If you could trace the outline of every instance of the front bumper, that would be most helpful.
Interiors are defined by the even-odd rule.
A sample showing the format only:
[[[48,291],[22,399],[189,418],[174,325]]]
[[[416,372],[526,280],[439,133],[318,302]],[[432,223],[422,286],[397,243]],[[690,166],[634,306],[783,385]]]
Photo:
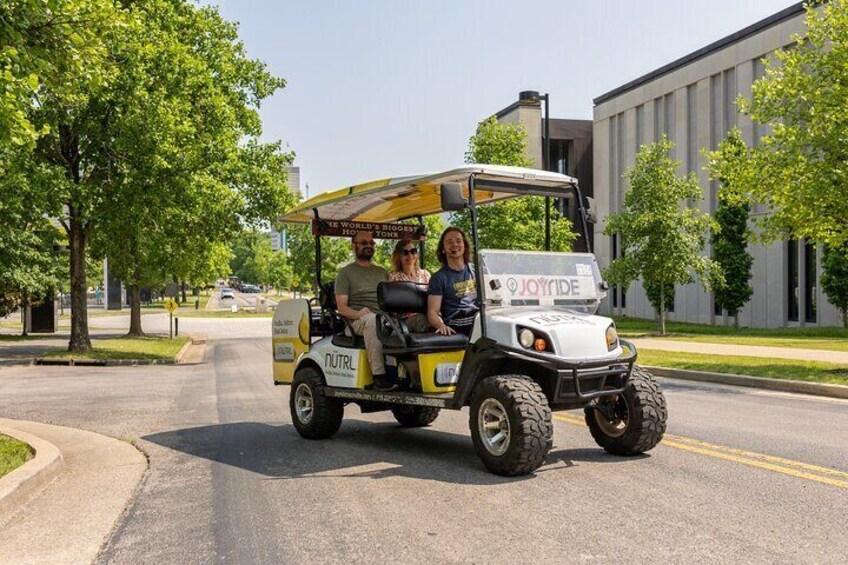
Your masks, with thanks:
[[[529,358],[546,366],[556,373],[556,381],[551,400],[552,404],[584,404],[598,397],[615,395],[623,392],[627,385],[632,369],[637,357],[637,350],[631,342],[620,339],[620,343],[627,352],[612,360],[597,360],[574,362],[564,360],[531,351],[508,348],[509,352]]]

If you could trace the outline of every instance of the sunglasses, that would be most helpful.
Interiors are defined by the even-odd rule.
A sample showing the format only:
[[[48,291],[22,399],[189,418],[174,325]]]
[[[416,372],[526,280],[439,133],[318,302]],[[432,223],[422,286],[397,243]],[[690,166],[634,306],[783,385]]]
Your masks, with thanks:
[[[405,249],[401,250],[402,254],[405,256],[415,255],[419,252],[417,248],[413,248],[411,249]]]
[[[361,241],[355,242],[356,245],[361,246],[372,246],[372,248],[375,244],[375,240],[363,240]]]

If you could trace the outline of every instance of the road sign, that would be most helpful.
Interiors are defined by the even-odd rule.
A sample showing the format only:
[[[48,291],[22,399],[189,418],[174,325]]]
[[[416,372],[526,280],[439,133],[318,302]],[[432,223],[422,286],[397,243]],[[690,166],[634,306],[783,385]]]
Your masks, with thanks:
[[[172,314],[178,309],[179,305],[173,298],[167,298],[164,303],[164,306],[167,311]]]

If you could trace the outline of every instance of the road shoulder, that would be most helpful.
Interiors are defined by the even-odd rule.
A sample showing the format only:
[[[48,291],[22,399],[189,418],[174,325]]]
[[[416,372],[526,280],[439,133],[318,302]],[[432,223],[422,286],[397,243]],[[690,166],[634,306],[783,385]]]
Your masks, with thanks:
[[[3,534],[0,538],[0,553],[5,561],[12,563],[34,562],[55,563],[89,563],[93,562],[132,498],[147,468],[147,461],[144,455],[129,443],[87,431],[33,422],[5,419],[0,419],[0,429],[5,433],[19,431],[35,436],[56,447],[65,463],[65,469],[40,494],[13,513],[3,526]]]

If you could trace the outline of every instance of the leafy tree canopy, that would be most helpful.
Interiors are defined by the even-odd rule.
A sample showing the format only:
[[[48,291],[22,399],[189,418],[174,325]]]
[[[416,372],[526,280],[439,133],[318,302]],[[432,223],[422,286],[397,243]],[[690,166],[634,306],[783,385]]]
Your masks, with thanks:
[[[682,178],[676,175],[677,164],[668,155],[673,145],[664,136],[660,142],[643,145],[636,157],[635,165],[624,174],[629,186],[624,199],[622,212],[609,216],[604,231],[605,235],[619,234],[624,256],[614,259],[605,272],[605,277],[614,284],[627,286],[641,277],[645,286],[657,289],[659,301],[652,304],[660,317],[662,332],[665,333],[666,290],[677,284],[693,283],[693,274],[697,275],[703,287],[709,291],[715,283],[722,284],[723,278],[718,264],[702,255],[707,230],[717,230],[717,224],[708,216],[685,203],[703,199],[701,188],[692,174]]]
[[[832,0],[826,3],[813,2],[807,5],[807,31],[805,37],[796,37],[793,46],[776,51],[776,62],[766,61],[766,75],[753,84],[751,100],[740,97],[739,106],[756,122],[769,126],[770,131],[752,153],[749,166],[759,180],[749,186],[753,199],[764,204],[770,213],[763,220],[765,238],[773,239],[789,235],[796,238],[807,238],[839,248],[848,242],[848,155],[845,133],[848,129],[848,30],[848,0]]]
[[[523,197],[477,208],[478,232],[481,248],[543,250],[545,242],[545,199],[541,197]],[[478,163],[530,167],[534,164],[526,155],[525,151],[527,134],[522,124],[499,124],[493,115],[478,124],[475,135],[470,138],[465,158],[467,163]],[[551,251],[569,251],[576,236],[572,229],[571,222],[552,208],[551,213]],[[460,227],[470,235],[471,224],[470,215],[466,210],[452,215],[452,223]]]
[[[738,321],[738,311],[754,295],[750,282],[753,258],[748,251],[750,232],[748,225],[750,206],[747,196],[753,183],[748,166],[750,153],[738,128],[733,128],[715,151],[706,153],[707,167],[712,179],[721,183],[717,196],[717,207],[714,215],[719,229],[712,234],[713,259],[719,264],[724,275],[725,285],[716,288],[714,296],[717,306],[724,309]]]

